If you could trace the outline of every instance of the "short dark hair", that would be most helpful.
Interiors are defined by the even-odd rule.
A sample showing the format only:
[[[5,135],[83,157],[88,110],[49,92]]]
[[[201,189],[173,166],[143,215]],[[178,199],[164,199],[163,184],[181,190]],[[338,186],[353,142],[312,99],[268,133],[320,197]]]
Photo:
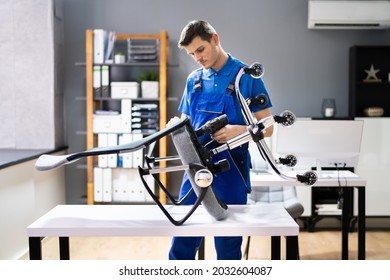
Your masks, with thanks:
[[[216,32],[214,28],[206,21],[202,20],[193,20],[188,23],[183,29],[178,43],[178,48],[182,48],[189,45],[195,37],[199,36],[201,39],[210,42],[212,37]]]

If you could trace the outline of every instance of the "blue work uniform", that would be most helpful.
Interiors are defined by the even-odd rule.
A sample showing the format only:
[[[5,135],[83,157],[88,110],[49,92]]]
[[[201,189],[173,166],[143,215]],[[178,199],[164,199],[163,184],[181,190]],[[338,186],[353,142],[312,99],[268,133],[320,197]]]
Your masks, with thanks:
[[[234,88],[235,78],[240,69],[245,65],[240,61],[229,54],[226,64],[218,71],[200,68],[192,72],[188,77],[183,96],[178,110],[190,117],[193,128],[197,129],[207,122],[225,113],[231,125],[246,125]],[[230,169],[215,176],[212,186],[217,196],[227,204],[247,204],[247,195],[251,189],[249,180],[250,158],[247,143],[230,151],[225,151],[213,156],[213,163],[225,158],[229,161]],[[169,259],[194,259],[203,237],[174,237],[169,254]],[[243,75],[240,84],[240,90],[245,99],[255,97],[260,94],[264,94],[269,102],[262,108],[255,106],[250,106],[251,111],[255,112],[272,106],[270,99],[262,79],[254,79],[248,75]],[[215,237],[215,246],[217,253],[217,259],[242,259],[241,251],[242,237]],[[200,143],[210,149],[221,145],[212,139],[210,135],[204,135],[199,138]],[[183,197],[191,188],[191,184],[186,173],[184,174],[179,198]],[[197,198],[194,193],[185,202],[185,204],[193,204]]]

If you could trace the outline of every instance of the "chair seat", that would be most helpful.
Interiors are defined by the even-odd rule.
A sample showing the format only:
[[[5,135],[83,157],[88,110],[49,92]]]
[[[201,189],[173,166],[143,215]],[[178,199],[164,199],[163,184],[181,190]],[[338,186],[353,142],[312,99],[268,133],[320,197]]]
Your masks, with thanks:
[[[270,203],[282,205],[284,206],[291,216],[291,217],[295,219],[301,216],[304,211],[303,205],[298,201],[295,186],[279,186],[274,187],[259,187],[253,188],[251,193],[248,196],[248,204],[259,204]]]

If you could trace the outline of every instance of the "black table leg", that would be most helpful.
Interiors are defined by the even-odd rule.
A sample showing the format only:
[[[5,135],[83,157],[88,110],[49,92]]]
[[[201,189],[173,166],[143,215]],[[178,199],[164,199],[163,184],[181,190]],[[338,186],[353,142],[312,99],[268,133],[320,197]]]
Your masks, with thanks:
[[[298,260],[298,236],[286,236],[286,259],[289,260]]]
[[[343,201],[342,206],[342,215],[341,213],[342,219],[342,260],[348,260],[349,256],[348,257],[349,245],[349,235],[349,230],[350,220],[353,213],[350,213],[352,208],[352,212],[353,210],[352,206],[353,192],[353,188],[347,187],[343,187],[343,193],[342,197]]]
[[[59,246],[60,260],[70,260],[69,241],[69,237],[59,237]]]
[[[358,259],[361,260],[365,260],[366,256],[366,233],[365,208],[365,187],[358,187]]]
[[[42,260],[42,252],[41,241],[41,237],[29,237],[29,254],[30,260]]]
[[[198,260],[204,260],[205,258],[205,238],[202,238],[202,240],[198,250]]]
[[[271,236],[271,260],[280,260],[281,258],[281,237],[279,236]]]

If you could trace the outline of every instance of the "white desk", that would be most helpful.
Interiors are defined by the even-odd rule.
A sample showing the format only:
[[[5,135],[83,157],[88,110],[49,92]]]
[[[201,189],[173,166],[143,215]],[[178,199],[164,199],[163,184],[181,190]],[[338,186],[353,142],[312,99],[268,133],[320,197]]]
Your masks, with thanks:
[[[349,171],[322,171],[321,176],[313,187],[327,187],[358,188],[358,259],[360,260],[365,259],[365,191],[366,181],[357,175]],[[310,187],[293,180],[286,180],[273,173],[251,173],[251,181],[252,187],[269,186],[295,186]],[[348,235],[349,229],[348,218],[346,213],[351,205],[348,203],[344,203],[342,211],[342,259],[348,259]],[[283,173],[288,176],[294,177],[297,173],[302,175],[303,173],[295,171],[284,171]],[[350,201],[350,199],[343,200],[346,202]]]
[[[297,249],[293,242],[299,232],[299,227],[282,206],[257,205],[229,205],[229,215],[227,219],[222,221],[215,221],[201,205],[186,222],[180,226],[173,225],[156,205],[59,205],[27,227],[30,251],[30,259],[41,259],[41,238],[51,236],[60,237],[60,259],[69,259],[69,237],[74,236],[265,236],[278,237],[279,245],[273,244],[280,252],[280,236],[286,236],[287,252],[287,259],[297,257]],[[178,219],[187,213],[191,206],[165,206],[173,217]],[[280,258],[280,253],[273,252],[273,258]]]

